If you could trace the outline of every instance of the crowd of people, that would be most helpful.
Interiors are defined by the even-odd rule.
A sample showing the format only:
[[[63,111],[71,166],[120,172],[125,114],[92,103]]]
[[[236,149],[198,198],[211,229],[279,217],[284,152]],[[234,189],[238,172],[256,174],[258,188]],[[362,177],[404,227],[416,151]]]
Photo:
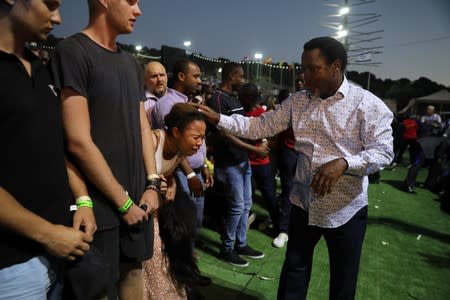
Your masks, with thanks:
[[[342,43],[330,37],[317,37],[304,44],[301,60],[303,69],[296,79],[296,92],[280,91],[277,104],[274,97],[264,104],[257,86],[244,80],[244,70],[240,64],[230,62],[223,65],[221,82],[216,89],[201,84],[201,67],[186,58],[174,63],[170,88],[165,67],[156,60],[141,67],[134,57],[116,45],[118,35],[131,33],[141,12],[138,1],[113,0],[103,1],[89,0],[89,22],[85,29],[61,41],[49,61],[44,64],[26,46],[28,42],[45,40],[55,25],[60,24],[59,1],[33,0],[0,1],[0,60],[2,85],[0,89],[0,132],[5,144],[0,149],[0,230],[2,237],[0,248],[0,299],[202,299],[197,287],[210,284],[212,280],[199,272],[194,250],[204,217],[205,193],[210,189],[217,189],[221,199],[205,199],[219,207],[221,242],[218,258],[237,267],[247,267],[250,259],[262,259],[265,253],[251,247],[247,235],[254,187],[260,190],[273,225],[273,246],[280,248],[287,244],[286,256],[280,277],[278,299],[306,299],[314,249],[322,235],[327,243],[330,261],[330,299],[354,299],[361,252],[367,223],[368,175],[390,164],[393,158],[392,114],[380,98],[346,80],[347,55]],[[276,194],[275,175],[278,171],[281,182],[281,195]]]
[[[424,187],[438,194],[442,201],[442,207],[448,210],[450,200],[447,186],[449,170],[450,154],[449,149],[450,125],[448,119],[442,120],[441,116],[436,112],[434,105],[428,105],[423,116],[412,114],[399,113],[395,117],[392,124],[394,141],[394,149],[395,157],[389,168],[393,169],[398,165],[404,164],[408,169],[406,177],[403,183],[403,190],[414,195],[416,192],[416,180],[420,170],[426,166],[428,169],[428,174],[424,183]],[[407,148],[409,153],[407,162],[402,159]]]

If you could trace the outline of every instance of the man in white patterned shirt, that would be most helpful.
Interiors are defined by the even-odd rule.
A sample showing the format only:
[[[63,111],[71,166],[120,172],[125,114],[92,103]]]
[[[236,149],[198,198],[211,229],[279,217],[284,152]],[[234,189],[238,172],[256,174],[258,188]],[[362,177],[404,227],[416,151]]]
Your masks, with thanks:
[[[361,251],[367,223],[368,187],[368,175],[389,164],[393,158],[392,130],[390,126],[393,116],[391,112],[381,100],[369,92],[348,82],[344,74],[347,62],[347,54],[342,44],[333,38],[319,37],[305,43],[302,58],[304,68],[306,87],[311,92],[301,91],[293,95],[273,111],[264,114],[257,118],[248,118],[237,115],[228,116],[220,115],[203,106],[197,106],[212,121],[233,134],[246,138],[255,139],[271,136],[292,126],[296,141],[295,146],[299,153],[296,173],[290,199],[293,205],[289,228],[289,240],[278,292],[278,299],[306,299],[307,292],[312,266],[312,259],[315,246],[323,235],[327,244],[330,260],[330,299],[354,299]]]

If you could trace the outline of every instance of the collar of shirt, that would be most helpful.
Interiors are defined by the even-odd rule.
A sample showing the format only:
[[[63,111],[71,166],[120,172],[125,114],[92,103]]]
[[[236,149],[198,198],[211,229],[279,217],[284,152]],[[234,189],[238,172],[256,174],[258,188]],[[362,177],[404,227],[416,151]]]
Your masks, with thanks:
[[[157,101],[159,98],[154,95],[153,93],[146,91],[145,94],[147,100],[152,100]]]
[[[236,97],[236,96],[232,91],[231,93],[226,91],[219,88],[218,89],[217,87],[216,92],[224,94],[230,97]]]
[[[345,75],[343,81],[338,89],[335,94],[325,99],[321,99],[319,96],[317,99],[322,101],[329,100],[339,100],[343,99],[348,95],[349,89],[349,83]]]
[[[168,88],[166,94],[162,97],[170,96],[168,97],[173,97],[175,95],[180,98],[184,99],[184,102],[188,102],[188,98],[189,99],[186,95],[181,93],[174,89],[170,88]]]
[[[344,98],[348,95],[349,89],[349,83],[346,77],[347,76],[344,76],[343,81],[341,85],[338,89],[335,95],[332,96],[335,97],[338,95],[343,98]]]

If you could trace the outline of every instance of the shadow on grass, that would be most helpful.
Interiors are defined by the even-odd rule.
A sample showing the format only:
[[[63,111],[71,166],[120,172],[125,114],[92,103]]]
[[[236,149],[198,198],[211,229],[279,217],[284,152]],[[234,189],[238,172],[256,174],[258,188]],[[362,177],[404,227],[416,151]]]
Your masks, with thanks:
[[[237,288],[235,289],[221,286],[216,283],[214,283],[209,286],[200,288],[199,290],[206,299],[221,300],[258,300],[267,299],[261,294],[251,292],[247,290],[244,292]]]
[[[198,243],[196,243],[196,247],[197,247],[204,252],[214,257],[219,258],[219,254],[218,249],[220,249],[221,245],[221,243],[208,236],[204,234],[200,234]]]
[[[450,235],[432,230],[412,224],[397,220],[392,218],[382,217],[369,217],[368,224],[384,225],[389,226],[407,233],[415,234],[419,234],[450,244]]]
[[[394,180],[388,179],[382,179],[382,182],[393,187],[394,188],[401,191],[404,191],[404,186],[403,181]]]
[[[449,269],[450,267],[450,251],[446,254],[442,255],[435,255],[427,253],[419,252],[418,253],[419,255],[423,257],[426,262],[433,266],[438,268]]]

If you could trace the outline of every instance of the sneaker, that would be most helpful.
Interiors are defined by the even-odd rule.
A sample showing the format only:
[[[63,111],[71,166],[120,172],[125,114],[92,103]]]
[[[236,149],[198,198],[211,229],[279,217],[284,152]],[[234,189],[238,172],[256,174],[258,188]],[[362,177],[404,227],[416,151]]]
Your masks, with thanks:
[[[239,256],[235,250],[230,250],[232,251],[221,251],[220,256],[223,260],[234,266],[241,267],[246,267],[250,264],[248,262]]]
[[[240,247],[236,247],[235,249],[237,254],[240,255],[245,256],[249,258],[255,259],[259,259],[264,257],[264,254],[261,252],[253,249],[247,245],[248,246]]]
[[[286,233],[282,232],[273,240],[272,244],[273,246],[278,248],[282,248],[288,240],[288,235]]]

